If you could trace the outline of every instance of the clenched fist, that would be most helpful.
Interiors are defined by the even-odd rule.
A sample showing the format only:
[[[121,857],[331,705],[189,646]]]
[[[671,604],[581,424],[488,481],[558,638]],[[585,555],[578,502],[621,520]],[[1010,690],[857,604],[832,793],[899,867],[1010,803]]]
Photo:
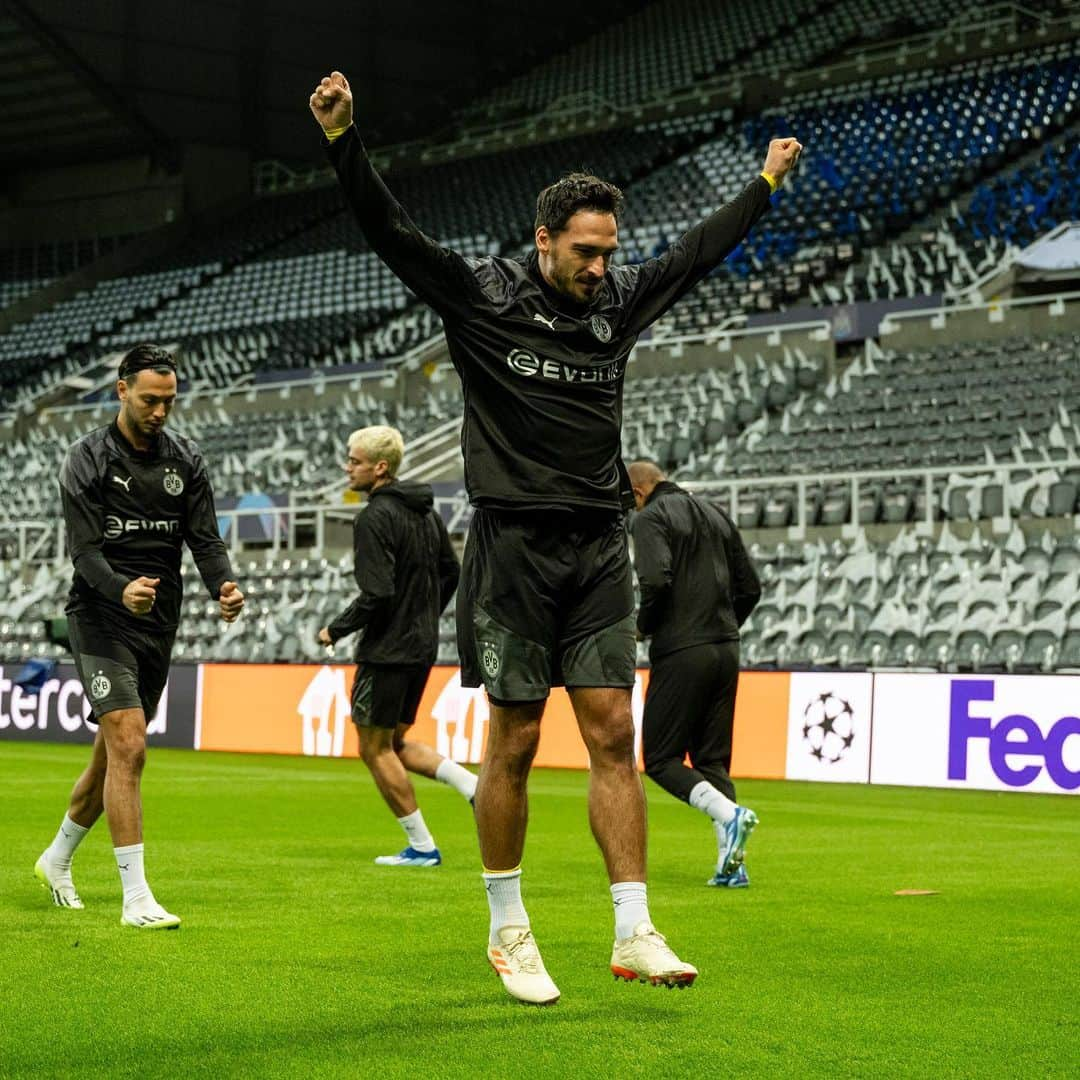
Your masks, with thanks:
[[[150,613],[156,599],[156,588],[160,582],[159,578],[151,578],[140,576],[127,584],[123,591],[122,598],[122,604],[134,615],[144,615]]]
[[[234,622],[238,617],[244,604],[244,598],[243,594],[235,582],[227,581],[221,587],[219,594],[219,603],[222,619],[228,623]]]
[[[352,122],[352,96],[348,82],[342,72],[334,71],[328,76],[323,78],[310,97],[309,104],[312,113],[324,131],[348,127]]]
[[[801,144],[795,139],[790,137],[771,139],[769,145],[766,159],[762,172],[769,173],[780,185],[784,178],[794,167],[803,148]]]

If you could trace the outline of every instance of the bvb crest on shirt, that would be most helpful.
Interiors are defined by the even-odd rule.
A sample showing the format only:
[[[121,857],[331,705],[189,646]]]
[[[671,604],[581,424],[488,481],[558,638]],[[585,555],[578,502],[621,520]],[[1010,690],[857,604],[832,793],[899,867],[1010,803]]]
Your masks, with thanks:
[[[590,327],[593,333],[601,343],[606,343],[610,341],[612,336],[612,329],[608,320],[603,315],[594,315],[590,320]]]
[[[163,480],[163,485],[166,492],[171,495],[178,496],[184,491],[184,484],[182,479],[175,469],[167,468]]]

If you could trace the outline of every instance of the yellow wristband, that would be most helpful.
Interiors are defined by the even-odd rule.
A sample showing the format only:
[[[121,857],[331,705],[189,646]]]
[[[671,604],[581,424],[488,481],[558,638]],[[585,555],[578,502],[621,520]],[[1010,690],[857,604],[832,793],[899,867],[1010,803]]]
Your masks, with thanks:
[[[332,143],[348,130],[349,124],[341,127],[323,130],[328,143]]]
[[[764,171],[759,175],[766,180],[770,187],[770,193],[775,193],[779,186],[778,181],[770,174]]]

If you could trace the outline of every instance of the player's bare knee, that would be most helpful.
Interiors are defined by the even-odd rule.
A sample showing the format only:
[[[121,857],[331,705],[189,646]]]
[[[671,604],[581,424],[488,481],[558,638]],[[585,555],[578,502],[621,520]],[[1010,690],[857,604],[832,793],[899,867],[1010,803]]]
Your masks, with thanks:
[[[376,728],[369,728],[360,730],[360,754],[363,761],[370,767],[378,764],[380,758],[384,755],[395,752],[393,733]]]
[[[145,765],[146,757],[145,738],[141,739],[133,735],[125,735],[116,741],[110,754],[109,765],[110,770],[122,770],[133,773],[141,773]]]
[[[101,724],[107,749],[107,762],[110,769],[120,768],[140,772],[145,762],[146,748],[146,724],[142,711],[138,709],[125,709],[109,713],[101,718]]]
[[[628,717],[625,723],[614,722],[592,725],[583,732],[592,763],[610,766],[634,765],[634,728]]]
[[[489,746],[489,756],[495,760],[503,770],[521,774],[528,772],[539,745],[540,733],[540,722],[522,721],[509,725],[501,725],[497,733],[493,733]]]

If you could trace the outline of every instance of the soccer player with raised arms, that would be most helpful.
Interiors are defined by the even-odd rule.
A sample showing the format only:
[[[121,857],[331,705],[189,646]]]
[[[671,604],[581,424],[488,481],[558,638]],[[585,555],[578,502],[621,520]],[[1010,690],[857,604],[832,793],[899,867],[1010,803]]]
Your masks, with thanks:
[[[336,71],[321,80],[308,100],[352,210],[376,254],[443,319],[450,355],[464,388],[463,446],[466,487],[475,510],[458,589],[458,641],[464,685],[485,685],[491,705],[489,736],[476,795],[476,817],[490,914],[487,956],[513,998],[542,1005],[558,1001],[559,991],[545,969],[521,895],[521,862],[526,832],[528,775],[538,745],[542,714],[551,686],[566,686],[590,760],[589,821],[606,863],[616,923],[610,969],[619,977],[671,986],[692,984],[698,971],[676,955],[650,919],[646,888],[646,814],[643,788],[636,768],[630,701],[636,672],[633,591],[624,513],[634,502],[620,451],[623,379],[630,350],[640,334],[732,251],[762,214],[802,148],[792,137],[771,141],[763,169],[734,200],[678,239],[664,255],[636,266],[613,266],[623,194],[613,185],[589,174],[572,174],[544,189],[537,201],[534,250],[525,261],[499,257],[467,258],[438,244],[418,229],[375,172],[353,121],[353,101],[346,77]]]
[[[68,451],[59,478],[68,549],[75,569],[66,609],[73,656],[98,728],[90,762],[72,790],[69,807],[55,838],[36,863],[35,873],[59,907],[83,908],[71,876],[72,859],[81,840],[105,811],[123,889],[122,924],[143,929],[178,928],[181,919],[158,904],[145,878],[140,782],[146,754],[146,730],[166,683],[182,601],[181,546],[187,543],[211,598],[219,601],[222,620],[234,622],[245,600],[234,580],[227,551],[220,537],[210,482],[198,447],[187,438],[168,433],[164,427],[178,395],[175,358],[163,347],[143,343],[132,348],[120,361],[117,388],[121,408],[112,423],[82,436]]]

